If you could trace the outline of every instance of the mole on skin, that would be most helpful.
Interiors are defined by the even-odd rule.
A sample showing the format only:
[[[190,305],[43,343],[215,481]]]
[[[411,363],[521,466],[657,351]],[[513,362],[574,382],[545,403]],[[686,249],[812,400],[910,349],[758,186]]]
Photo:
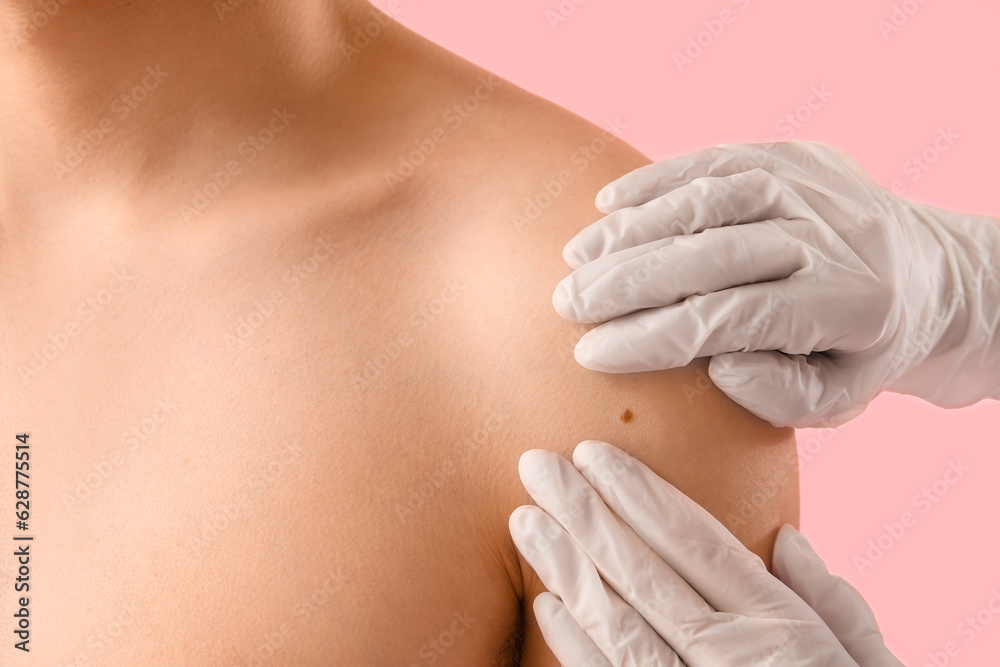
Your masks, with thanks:
[[[620,418],[623,423],[627,423],[631,421],[633,417],[633,414],[630,409],[627,408],[621,413]]]

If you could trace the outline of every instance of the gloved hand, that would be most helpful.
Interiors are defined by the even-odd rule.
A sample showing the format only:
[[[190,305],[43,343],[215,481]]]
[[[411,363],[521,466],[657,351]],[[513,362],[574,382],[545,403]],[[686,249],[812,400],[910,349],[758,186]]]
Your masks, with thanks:
[[[638,461],[610,444],[590,440],[577,446],[572,463],[553,452],[533,449],[521,455],[519,470],[522,482],[538,506],[521,506],[510,515],[509,526],[515,544],[549,591],[536,596],[533,608],[546,642],[562,665],[604,667],[647,667],[652,665],[702,667],[777,665],[805,667],[901,667],[885,646],[872,613],[860,594],[842,579],[831,575],[802,535],[788,524],[779,532],[774,551],[774,578],[762,562],[706,511]]]
[[[881,187],[849,157],[826,145],[798,141],[764,145],[725,145],[640,168],[603,188],[596,203],[607,216],[580,232],[564,249],[564,258],[576,270],[559,284],[552,299],[561,316],[577,322],[609,322],[586,333],[576,347],[576,359],[586,368],[608,372],[634,372],[683,366],[696,357],[712,356],[708,374],[718,387],[749,410],[778,426],[836,426],[858,415],[883,388],[915,395],[947,408],[1000,396],[1000,223],[997,219],[951,212],[902,199]]]

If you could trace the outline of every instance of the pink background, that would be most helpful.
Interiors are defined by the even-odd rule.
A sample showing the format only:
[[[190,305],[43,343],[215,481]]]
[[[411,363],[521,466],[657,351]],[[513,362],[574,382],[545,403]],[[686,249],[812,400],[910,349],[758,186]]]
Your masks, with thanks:
[[[519,0],[491,3],[462,0],[398,0],[397,20],[464,57],[595,122],[618,115],[627,125],[624,138],[654,160],[721,143],[793,138],[821,140],[843,148],[886,185],[900,179],[909,198],[955,209],[1000,216],[999,156],[1000,5],[979,0],[922,1],[851,0],[817,3],[794,0],[716,0],[684,3],[629,0]],[[982,612],[978,631],[964,620],[986,608],[996,590],[993,607],[1000,612],[1000,552],[996,516],[1000,503],[1000,403],[983,404],[966,410],[945,411],[908,397],[884,394],[863,416],[835,432],[801,431],[803,529],[830,566],[860,589],[876,611],[890,647],[907,665],[995,665],[1000,654],[1000,614]],[[673,57],[725,10],[731,12],[718,35],[702,34],[703,52],[681,71]],[[950,128],[958,138],[923,171],[907,164],[911,157],[933,147],[938,130]],[[944,494],[931,506],[916,504],[913,497],[945,476],[951,461],[969,468],[955,484],[938,483]],[[881,539],[887,551],[862,573],[855,560]],[[802,109],[814,86],[831,94],[816,110]],[[897,540],[884,525],[898,522],[906,511],[914,516]],[[883,36],[879,21],[892,22],[894,6],[899,29]],[[779,124],[786,115],[800,110],[799,128]],[[563,6],[566,20],[553,23],[551,17]]]

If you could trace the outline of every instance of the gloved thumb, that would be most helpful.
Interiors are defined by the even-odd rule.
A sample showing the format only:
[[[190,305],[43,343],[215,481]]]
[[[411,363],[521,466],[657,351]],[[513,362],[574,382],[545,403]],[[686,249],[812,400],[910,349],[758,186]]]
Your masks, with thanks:
[[[865,404],[858,405],[849,394],[849,382],[840,381],[835,377],[841,371],[827,359],[819,355],[787,355],[778,351],[736,352],[713,356],[709,366],[709,376],[714,383],[733,400],[751,412],[777,426],[789,426],[797,428],[837,426],[859,415],[865,409]]]
[[[842,578],[831,574],[804,536],[791,525],[786,524],[780,529],[773,551],[773,573],[816,611],[856,662],[867,667],[902,667],[902,663],[887,649],[872,610],[857,590]]]

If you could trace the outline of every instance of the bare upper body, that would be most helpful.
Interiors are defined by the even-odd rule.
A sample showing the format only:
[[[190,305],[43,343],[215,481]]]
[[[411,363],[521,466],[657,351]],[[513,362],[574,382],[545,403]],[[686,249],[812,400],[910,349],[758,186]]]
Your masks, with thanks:
[[[555,666],[531,615],[531,599],[544,589],[513,547],[506,525],[511,510],[530,501],[517,479],[517,457],[531,447],[569,453],[583,439],[604,439],[629,451],[714,513],[766,561],[777,527],[798,518],[794,437],[751,416],[713,389],[701,364],[670,372],[615,376],[586,371],[575,363],[571,348],[584,329],[561,320],[550,307],[553,287],[567,272],[560,249],[575,232],[598,217],[592,197],[605,182],[648,161],[621,140],[470,65],[398,27],[386,27],[339,78],[336,93],[274,104],[285,120],[262,119],[276,135],[250,160],[231,142],[208,166],[176,156],[160,186],[125,209],[80,209],[78,224],[44,225],[17,196],[5,200],[0,251],[2,355],[0,433],[11,448],[15,432],[31,432],[32,513],[31,654],[3,645],[4,665],[507,665]],[[243,168],[218,190],[204,187],[226,163],[225,154]],[[6,582],[0,595],[5,619],[15,603]],[[3,475],[2,497],[12,494],[10,475]],[[5,555],[5,582],[14,567]],[[102,213],[117,224],[97,225]]]

